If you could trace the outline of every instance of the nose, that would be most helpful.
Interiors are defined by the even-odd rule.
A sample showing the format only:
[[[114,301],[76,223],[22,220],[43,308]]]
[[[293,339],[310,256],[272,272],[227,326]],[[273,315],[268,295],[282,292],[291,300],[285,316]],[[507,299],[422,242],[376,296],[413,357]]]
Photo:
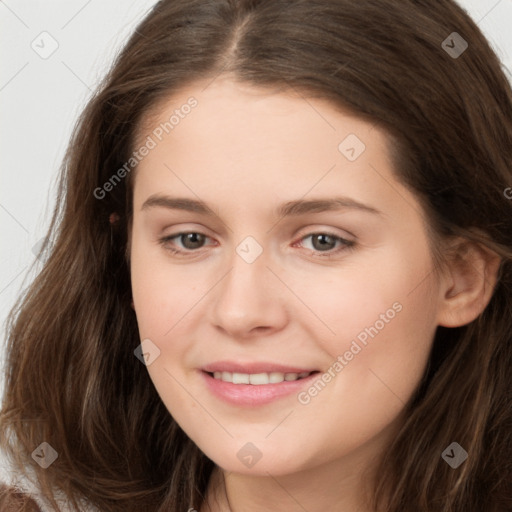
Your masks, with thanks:
[[[210,313],[211,321],[215,328],[234,338],[239,339],[271,334],[284,328],[288,320],[288,312],[286,306],[286,290],[284,286],[269,268],[269,261],[264,252],[252,263],[246,261],[235,252],[230,261],[230,270],[215,288],[215,292],[212,296]]]

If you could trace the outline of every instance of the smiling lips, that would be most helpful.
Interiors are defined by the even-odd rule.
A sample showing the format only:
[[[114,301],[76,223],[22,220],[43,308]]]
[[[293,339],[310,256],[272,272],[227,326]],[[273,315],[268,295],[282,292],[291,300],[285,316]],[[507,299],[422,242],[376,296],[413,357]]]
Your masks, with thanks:
[[[295,381],[306,377],[313,372],[305,372],[297,373],[293,372],[289,373],[275,372],[251,374],[234,372],[234,373],[223,371],[225,372],[214,372],[213,375],[215,379],[219,379],[225,382],[229,382],[235,384],[241,384],[262,385],[279,383],[285,381]]]
[[[251,406],[262,405],[299,390],[306,382],[312,380],[319,370],[310,370],[298,367],[292,367],[269,363],[252,363],[242,364],[225,361],[210,364],[203,367],[201,372],[205,379],[208,387],[216,396],[234,405],[247,405]]]
[[[203,366],[203,371],[207,372],[216,379],[235,384],[240,384],[263,385],[280,383],[284,381],[295,381],[306,377],[317,370],[310,370],[297,367],[293,367],[270,363],[251,363],[243,364],[226,361],[222,361]]]

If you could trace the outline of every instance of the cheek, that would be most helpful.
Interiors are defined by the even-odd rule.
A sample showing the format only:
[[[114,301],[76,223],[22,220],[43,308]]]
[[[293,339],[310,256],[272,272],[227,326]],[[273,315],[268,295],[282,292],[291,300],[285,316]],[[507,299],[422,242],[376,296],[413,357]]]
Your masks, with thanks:
[[[171,265],[165,252],[157,243],[148,243],[142,236],[138,236],[135,226],[130,258],[131,263],[130,268],[133,299],[138,323],[141,336],[162,338],[173,326],[199,299],[204,292],[205,285],[199,285],[197,271],[185,265]]]
[[[417,388],[425,371],[435,330],[434,317],[429,309],[430,293],[427,286],[421,286],[408,295],[411,289],[406,280],[382,281],[383,287],[377,292],[375,285],[348,296],[340,294],[325,301],[326,306],[336,300],[336,307],[322,310],[336,335],[324,335],[316,341],[331,357],[327,367],[323,369],[326,384],[309,387],[298,399],[306,411],[310,407],[316,411],[319,417],[331,418],[323,434],[325,438],[338,439],[340,431],[344,432],[344,439],[339,440],[339,448],[344,450],[345,443],[363,443],[396,419]]]
[[[342,356],[342,370],[337,366],[354,384],[378,379],[372,372],[382,376],[384,382],[406,399],[422,376],[429,354],[436,328],[435,317],[435,289],[427,245],[418,244],[418,250],[407,252],[405,242],[403,247],[398,246],[381,251],[363,264],[361,260],[356,264],[338,271],[335,277],[331,271],[318,276],[313,286],[301,289],[299,293],[306,294],[310,310],[316,313],[316,319],[308,315],[304,323],[313,335],[312,326],[316,325],[317,341],[334,363],[338,356]]]

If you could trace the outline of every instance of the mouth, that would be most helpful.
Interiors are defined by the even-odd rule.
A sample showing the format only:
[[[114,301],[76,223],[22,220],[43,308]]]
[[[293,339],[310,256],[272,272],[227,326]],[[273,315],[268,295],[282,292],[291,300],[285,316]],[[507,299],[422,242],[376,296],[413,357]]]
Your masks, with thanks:
[[[314,381],[321,372],[317,370],[309,371],[269,371],[253,370],[249,373],[236,371],[218,370],[210,369],[203,369],[199,372],[206,387],[214,397],[232,406],[255,408],[298,394],[305,388],[312,385]]]
[[[312,375],[320,373],[319,371],[315,370],[314,371],[294,372],[270,372],[248,373],[222,371],[204,372],[214,379],[233,384],[243,384],[257,386],[273,384],[278,384],[282,382],[291,382],[301,380],[307,378]]]

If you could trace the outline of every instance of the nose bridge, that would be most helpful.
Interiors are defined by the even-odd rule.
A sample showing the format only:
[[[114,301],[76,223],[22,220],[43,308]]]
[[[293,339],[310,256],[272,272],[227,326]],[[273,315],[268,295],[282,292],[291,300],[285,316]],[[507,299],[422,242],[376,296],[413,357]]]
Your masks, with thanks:
[[[269,263],[267,253],[264,254],[263,247],[258,251],[253,242],[241,242],[236,248],[230,259],[230,266],[231,270],[225,279],[222,288],[222,295],[221,299],[231,308],[236,309],[237,305],[240,309],[240,313],[244,307],[251,305],[254,307],[260,302],[263,295],[269,296],[270,293],[268,279],[270,273],[267,267]],[[233,303],[229,303],[232,299]]]
[[[244,335],[256,328],[274,329],[281,326],[285,319],[284,305],[282,301],[282,295],[278,288],[279,284],[273,274],[266,266],[271,266],[270,253],[253,237],[246,237],[235,249],[228,262],[230,270],[219,285],[213,304],[213,320],[216,325],[238,336]]]

